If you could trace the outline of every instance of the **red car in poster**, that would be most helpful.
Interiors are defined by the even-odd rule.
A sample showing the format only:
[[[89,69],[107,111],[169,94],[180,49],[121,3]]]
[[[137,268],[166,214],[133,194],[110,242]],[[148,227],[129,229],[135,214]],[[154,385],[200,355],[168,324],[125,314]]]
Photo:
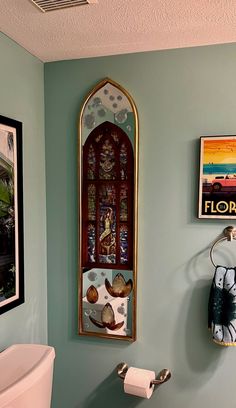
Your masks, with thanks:
[[[230,190],[236,190],[236,174],[233,175],[219,176],[214,177],[216,178],[212,180],[211,185],[212,185],[212,189],[214,192],[218,192],[222,190],[222,189],[225,190],[229,189]]]

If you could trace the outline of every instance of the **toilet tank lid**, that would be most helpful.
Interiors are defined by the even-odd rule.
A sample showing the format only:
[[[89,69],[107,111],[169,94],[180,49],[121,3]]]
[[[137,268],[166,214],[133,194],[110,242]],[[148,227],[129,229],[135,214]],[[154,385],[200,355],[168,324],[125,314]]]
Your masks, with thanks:
[[[42,376],[47,369],[52,365],[55,357],[55,352],[54,348],[46,345],[30,344],[16,344],[8,348],[0,353],[0,372],[2,373],[0,377],[0,407],[2,400],[6,400],[7,394],[12,393],[12,389],[14,388],[16,394],[23,392],[33,384],[38,378]]]

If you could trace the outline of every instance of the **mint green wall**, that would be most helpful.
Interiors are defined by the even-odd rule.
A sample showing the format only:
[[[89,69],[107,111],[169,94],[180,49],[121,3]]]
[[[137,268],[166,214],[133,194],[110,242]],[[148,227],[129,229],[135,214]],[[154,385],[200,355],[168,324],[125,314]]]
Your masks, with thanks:
[[[220,348],[212,343],[207,328],[207,305],[209,285],[213,271],[206,248],[230,221],[201,221],[196,218],[198,179],[198,144],[200,135],[236,134],[236,44],[215,46],[49,63],[45,65],[46,135],[47,210],[48,241],[48,319],[49,343],[55,346],[57,353],[55,371],[53,408],[118,408],[123,407],[196,408],[200,406],[220,408],[224,405],[230,408],[235,407],[235,380],[236,350]],[[138,108],[140,120],[139,236],[138,275],[138,339],[134,344],[77,337],[77,119],[83,98],[94,85],[107,75],[125,87],[135,99]],[[157,370],[167,367],[173,371],[173,380],[158,389],[151,400],[147,401],[123,394],[121,384],[112,370],[121,360],[138,367]]]
[[[3,34],[0,34],[0,114],[23,122],[23,164],[24,180],[23,184],[24,194],[24,230],[25,262],[25,303],[16,308],[11,310],[0,316],[0,350],[14,343],[45,343],[47,339],[47,304],[46,251],[46,208],[45,185],[45,152],[44,129],[44,96],[43,83],[44,79],[43,64]]]

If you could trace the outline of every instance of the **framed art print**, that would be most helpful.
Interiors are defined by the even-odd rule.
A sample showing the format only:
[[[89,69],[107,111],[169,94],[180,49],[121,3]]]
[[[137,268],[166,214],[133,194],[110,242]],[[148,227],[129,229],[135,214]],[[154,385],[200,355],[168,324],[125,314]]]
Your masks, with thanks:
[[[23,211],[22,166],[22,123],[12,119],[0,115],[0,315],[24,302],[24,286],[23,263]]]
[[[200,166],[199,189],[199,218],[212,218],[227,219],[236,218],[236,136],[208,136],[200,138]]]

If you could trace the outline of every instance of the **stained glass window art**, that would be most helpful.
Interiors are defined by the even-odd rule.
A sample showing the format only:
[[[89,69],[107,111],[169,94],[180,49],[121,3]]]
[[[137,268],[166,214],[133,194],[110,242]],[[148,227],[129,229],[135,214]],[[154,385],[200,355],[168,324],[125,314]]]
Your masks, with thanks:
[[[100,154],[100,161],[99,166],[100,164],[99,173],[100,179],[104,179],[109,180],[115,179],[116,175],[115,168],[115,152],[110,140],[106,139],[102,146]]]
[[[89,184],[88,187],[88,220],[91,221],[95,221],[96,219],[96,188],[94,184]]]
[[[88,168],[87,175],[88,179],[93,180],[95,177],[96,159],[95,153],[94,149],[92,145],[89,146],[88,159]]]
[[[128,160],[127,153],[127,148],[125,144],[123,143],[122,143],[120,151],[120,172],[121,180],[123,180],[127,179],[127,164]]]
[[[95,139],[96,142],[98,143],[101,139],[103,136],[103,134],[99,134]]]
[[[116,213],[115,208],[105,206],[100,203],[100,223],[99,246],[99,262],[107,264],[116,264]]]
[[[117,143],[119,142],[119,137],[117,133],[116,132],[112,132],[111,135],[114,141]]]
[[[102,204],[107,205],[116,205],[116,189],[114,184],[110,184],[110,183],[108,184],[103,184],[100,186],[99,195],[99,199]]]
[[[120,260],[121,264],[126,264],[128,261],[128,229],[127,225],[121,225],[120,230]]]
[[[83,161],[84,177],[84,191],[87,192],[83,202],[84,214],[83,219],[85,224],[92,221],[95,229],[88,229],[87,238],[85,233],[83,243],[84,248],[83,251],[84,256],[83,266],[88,266],[91,262],[103,266],[111,264],[118,268],[127,263],[132,269],[132,252],[127,249],[129,245],[128,229],[132,230],[133,221],[132,216],[133,184],[133,177],[132,173],[133,163],[133,149],[128,137],[125,132],[116,125],[105,122],[92,131],[85,144],[84,149]],[[120,229],[120,223],[127,223],[127,224]],[[86,249],[85,241],[89,245],[89,249]]]
[[[120,190],[120,221],[127,221],[128,219],[128,185],[126,184],[122,184]]]
[[[100,217],[100,230],[99,243],[100,247],[99,254],[99,262],[104,263],[116,263],[116,206],[116,190],[114,184],[102,184],[100,188],[99,195]]]
[[[88,227],[88,256],[89,262],[93,263],[96,262],[95,253],[95,227],[93,224],[89,224]]]

